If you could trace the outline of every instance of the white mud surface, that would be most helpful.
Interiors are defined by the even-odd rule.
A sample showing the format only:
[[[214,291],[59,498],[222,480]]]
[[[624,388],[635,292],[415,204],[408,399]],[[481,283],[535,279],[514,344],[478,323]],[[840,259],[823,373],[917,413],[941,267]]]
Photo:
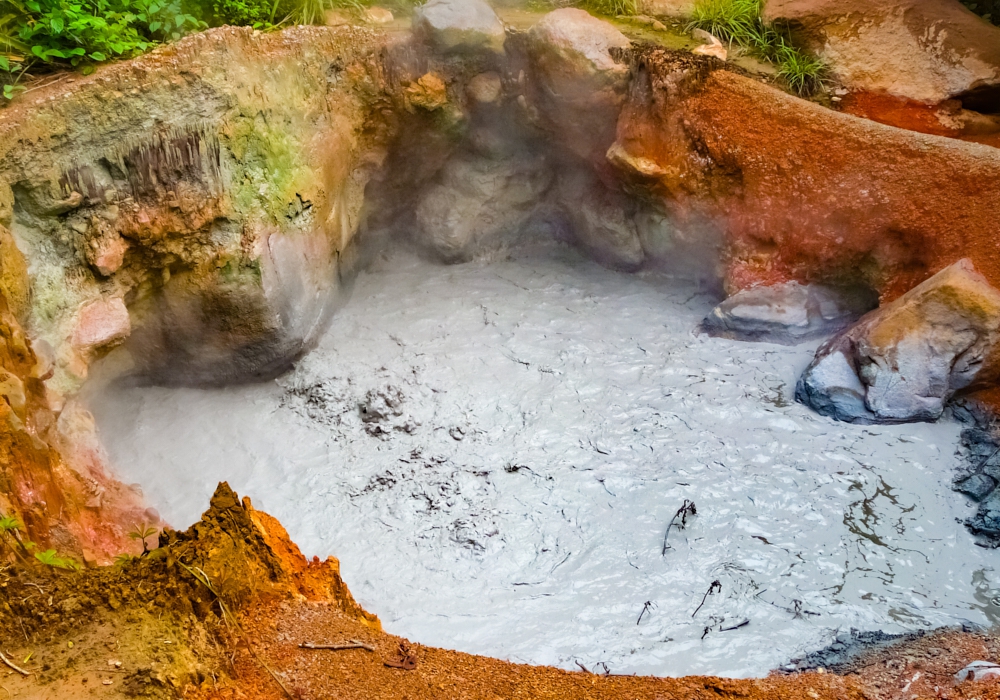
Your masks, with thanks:
[[[960,427],[954,422],[887,427],[850,426],[819,417],[793,401],[794,382],[816,348],[742,343],[694,335],[713,300],[664,277],[617,275],[560,248],[515,261],[442,267],[399,256],[364,274],[318,348],[278,382],[219,390],[126,388],[90,398],[112,461],[127,481],[141,482],[149,501],[181,528],[197,518],[220,479],[281,520],[306,553],[339,556],[345,580],[358,600],[392,631],[426,643],[521,661],[575,668],[575,662],[617,673],[759,675],[853,628],[894,632],[968,621],[989,624],[997,554],[977,547],[959,522],[971,509],[950,487]],[[698,513],[661,554],[665,528],[686,498],[696,502]],[[722,585],[693,615],[714,580]]]

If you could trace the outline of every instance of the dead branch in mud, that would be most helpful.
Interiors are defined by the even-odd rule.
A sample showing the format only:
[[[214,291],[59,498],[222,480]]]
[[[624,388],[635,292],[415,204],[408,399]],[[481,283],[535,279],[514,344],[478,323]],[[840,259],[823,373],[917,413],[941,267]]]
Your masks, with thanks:
[[[0,659],[5,665],[24,676],[32,675],[31,673],[21,668],[16,665],[11,661],[0,651]]]
[[[299,648],[317,650],[326,650],[337,651],[357,649],[363,649],[372,652],[376,651],[375,647],[370,645],[353,640],[347,644],[323,644],[303,643],[299,644]]]
[[[669,523],[664,536],[661,556],[665,556],[666,552],[670,547],[668,543],[668,539],[671,529],[676,525],[678,529],[685,529],[687,522],[687,518],[689,515],[693,516],[697,514],[695,502],[685,499],[682,505],[677,511]],[[679,523],[677,521],[678,517],[681,519]]]
[[[705,603],[708,596],[721,591],[722,587],[720,580],[716,580],[711,583],[700,604],[692,614],[692,619],[698,613]]]
[[[655,603],[651,601],[646,601],[641,612],[638,617],[636,624],[638,626],[646,612],[650,610],[655,607]]]

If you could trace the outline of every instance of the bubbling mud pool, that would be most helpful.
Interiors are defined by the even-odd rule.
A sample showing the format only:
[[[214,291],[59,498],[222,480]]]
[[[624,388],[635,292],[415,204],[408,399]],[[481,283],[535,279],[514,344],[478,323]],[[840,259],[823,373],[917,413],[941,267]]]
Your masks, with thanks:
[[[305,552],[339,557],[345,580],[362,606],[380,616],[387,630],[424,643],[532,663],[657,675],[760,675],[852,629],[897,632],[961,623],[993,624],[997,553],[977,547],[960,522],[972,508],[950,489],[960,429],[956,421],[901,426],[851,426],[820,417],[792,400],[795,380],[812,356],[816,343],[790,347],[699,337],[695,329],[715,301],[683,281],[653,274],[627,275],[605,270],[563,247],[553,247],[501,262],[440,266],[400,254],[380,260],[356,281],[351,299],[335,318],[318,347],[276,382],[218,390],[116,386],[88,397],[113,464],[177,527],[196,520],[218,481],[224,480],[281,520]],[[663,554],[664,531],[686,498],[698,507],[685,530],[673,529]],[[722,589],[705,597],[714,580]]]

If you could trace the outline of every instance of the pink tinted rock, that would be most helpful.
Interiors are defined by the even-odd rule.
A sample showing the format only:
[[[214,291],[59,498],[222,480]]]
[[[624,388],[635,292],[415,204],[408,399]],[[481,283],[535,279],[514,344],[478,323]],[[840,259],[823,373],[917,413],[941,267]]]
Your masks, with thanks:
[[[128,311],[122,299],[117,297],[93,302],[82,307],[77,316],[72,341],[75,348],[85,353],[119,344],[131,334],[131,325]]]

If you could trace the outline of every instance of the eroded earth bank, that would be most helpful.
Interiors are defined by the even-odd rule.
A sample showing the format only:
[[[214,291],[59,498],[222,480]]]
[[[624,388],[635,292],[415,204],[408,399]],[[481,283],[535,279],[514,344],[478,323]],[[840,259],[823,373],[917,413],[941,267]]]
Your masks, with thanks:
[[[780,77],[757,66],[632,40],[613,25],[570,7],[503,22],[486,4],[433,0],[406,26],[296,27],[272,33],[220,27],[86,76],[66,74],[38,86],[6,108],[0,120],[0,409],[3,413],[0,512],[5,518],[0,647],[9,663],[0,685],[14,697],[912,697],[985,697],[997,694],[988,666],[955,675],[972,661],[998,661],[997,640],[982,621],[896,638],[845,631],[830,647],[783,665],[781,674],[758,680],[613,676],[607,666],[568,671],[446,651],[392,637],[349,594],[335,560],[304,559],[280,525],[221,484],[203,518],[184,533],[169,528],[140,490],[117,477],[87,404],[108,387],[233,387],[281,378],[324,337],[333,316],[349,302],[356,277],[400,252],[434,265],[483,265],[559,249],[623,275],[676,280],[715,305],[702,320],[674,331],[747,343],[740,357],[778,345],[819,344],[794,387],[770,397],[781,408],[795,399],[822,417],[824,427],[937,423],[933,436],[962,432],[958,461],[913,453],[945,488],[934,497],[972,508],[952,546],[991,557],[1000,534],[1000,431],[994,425],[1000,364],[1000,150],[1000,31],[953,2],[893,2],[883,10],[830,9],[818,2],[770,2],[766,12],[793,27],[830,65],[829,85],[809,100],[790,94]],[[390,391],[371,395],[353,407],[372,442],[416,431]],[[288,394],[313,419],[330,397],[294,383]],[[796,621],[816,614],[796,599],[785,612]],[[704,633],[739,629],[737,619],[708,622]],[[304,649],[302,643],[357,644],[347,651]],[[668,21],[679,8],[655,2],[648,11]],[[612,449],[597,436],[589,443],[599,455]],[[880,72],[857,67],[879,54]]]

